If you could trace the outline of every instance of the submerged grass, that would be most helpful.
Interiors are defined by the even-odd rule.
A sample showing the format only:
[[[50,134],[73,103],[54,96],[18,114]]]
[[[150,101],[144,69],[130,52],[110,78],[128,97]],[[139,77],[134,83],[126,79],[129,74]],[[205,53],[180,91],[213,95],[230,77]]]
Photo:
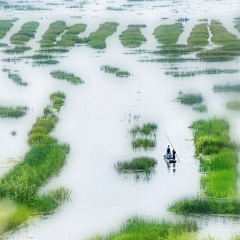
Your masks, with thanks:
[[[150,171],[150,169],[154,167],[157,163],[157,161],[155,159],[146,157],[137,157],[139,158],[135,158],[130,162],[125,161],[123,162],[119,162],[117,163],[117,167],[119,171]]]
[[[105,65],[101,67],[101,70],[103,70],[107,73],[114,73],[117,75],[115,76],[122,77],[126,77],[130,76],[130,73],[126,71],[123,71],[118,68],[106,65]]]
[[[13,74],[9,72],[8,75],[9,78],[19,85],[23,86],[27,86],[29,84],[27,82],[23,82],[23,81],[19,75],[17,74]]]
[[[176,99],[179,101],[183,104],[192,105],[197,103],[201,103],[203,100],[203,98],[201,94],[183,94],[185,95],[181,95]]]
[[[139,139],[141,138],[137,139],[139,138],[135,139],[132,141],[132,145],[133,149],[142,148],[146,150],[150,148],[154,148],[156,143],[155,142],[154,140],[146,139]]]
[[[202,104],[198,104],[198,105],[193,106],[193,110],[197,112],[204,113],[202,112],[207,112],[207,106]]]
[[[91,33],[87,40],[87,45],[93,48],[99,49],[103,49],[106,48],[106,43],[105,41],[107,37],[111,35],[116,31],[118,24],[119,23],[113,22],[107,22],[105,23],[100,25],[99,29],[95,32]]]
[[[138,47],[143,43],[147,41],[145,37],[141,34],[140,28],[143,28],[147,26],[145,25],[128,25],[128,29],[122,32],[119,38],[121,42],[124,47],[128,47],[133,48]]]
[[[85,83],[80,79],[82,78],[77,77],[73,74],[58,70],[56,71],[54,71],[50,73],[54,78],[59,79],[66,80],[74,84],[78,84]]]
[[[154,221],[146,220],[139,218],[135,217],[131,219],[128,219],[126,223],[122,225],[119,231],[110,233],[110,234],[104,237],[98,237],[93,240],[125,240],[130,239],[149,240],[153,240],[157,239],[161,240],[168,239],[168,240],[172,239],[172,240],[176,239],[180,240],[187,239],[195,239],[192,234],[198,230],[197,226],[195,222],[187,222],[181,223],[183,222],[174,223],[162,221]]]
[[[13,24],[13,22],[16,20],[0,20],[0,39],[4,38],[9,30],[12,28]]]
[[[8,54],[21,54],[25,52],[26,51],[30,50],[31,48],[32,47],[24,46],[17,46],[12,49],[7,49],[2,52],[4,52]]]
[[[231,84],[230,83],[223,85],[219,85],[215,84],[213,88],[213,91],[216,92],[240,92],[240,84]]]
[[[157,130],[157,125],[153,123],[146,123],[148,124],[143,124],[143,126],[142,127],[138,126],[133,127],[130,131],[133,135],[136,135],[137,133],[141,133],[145,135],[149,135],[151,134]]]
[[[30,39],[35,37],[35,34],[37,29],[39,25],[39,23],[37,22],[28,22],[24,24],[19,32],[13,35],[10,39],[11,43],[16,44],[23,44],[29,41]]]
[[[226,105],[227,108],[233,110],[240,110],[240,102],[238,101],[230,101],[232,102],[227,102]]]
[[[26,112],[28,108],[27,107],[23,107],[19,106],[15,108],[11,107],[6,107],[0,106],[0,117],[4,117],[17,118],[21,117],[27,114],[26,113]]]

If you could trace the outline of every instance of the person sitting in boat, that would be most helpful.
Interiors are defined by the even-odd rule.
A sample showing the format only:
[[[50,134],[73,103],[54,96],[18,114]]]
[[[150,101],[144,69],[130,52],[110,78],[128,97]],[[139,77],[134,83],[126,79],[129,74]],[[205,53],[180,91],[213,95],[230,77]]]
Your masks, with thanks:
[[[175,156],[176,152],[174,148],[172,151],[172,159],[175,160]]]
[[[171,153],[171,150],[169,144],[167,147],[167,154],[166,154],[167,156],[168,158]]]

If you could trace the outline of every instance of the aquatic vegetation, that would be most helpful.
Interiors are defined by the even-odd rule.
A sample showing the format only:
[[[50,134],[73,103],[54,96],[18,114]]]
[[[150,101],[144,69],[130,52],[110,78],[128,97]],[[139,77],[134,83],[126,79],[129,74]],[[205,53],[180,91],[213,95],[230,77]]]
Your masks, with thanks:
[[[197,226],[195,222],[180,222],[174,223],[162,221],[145,220],[137,217],[131,218],[133,219],[128,219],[125,224],[122,225],[119,231],[115,232],[109,234],[104,237],[98,237],[93,240],[123,240],[130,239],[149,240],[153,240],[157,239],[161,240],[168,239],[168,240],[173,239],[183,240],[184,239],[194,240],[196,238],[192,234],[198,230]]]
[[[172,25],[162,25],[158,27],[155,29],[153,34],[157,39],[159,43],[166,44],[176,44],[177,41],[180,35],[183,31],[183,27],[181,23],[176,23]]]
[[[23,86],[27,86],[29,84],[27,82],[23,82],[23,81],[19,75],[18,74],[14,74],[9,72],[8,75],[9,78],[19,85]]]
[[[201,94],[186,94],[184,95],[180,94],[180,96],[176,99],[179,101],[183,104],[192,105],[196,103],[201,103],[203,100],[203,98]]]
[[[49,189],[48,194],[53,197],[57,200],[61,202],[68,201],[70,200],[71,193],[72,191],[64,187],[60,187],[54,190],[50,190]]]
[[[149,135],[151,134],[157,130],[157,125],[153,123],[146,123],[148,124],[143,124],[143,126],[142,127],[138,126],[133,127],[130,131],[133,135],[136,135],[137,133],[141,133],[145,135]]]
[[[201,113],[206,112],[207,112],[207,106],[202,104],[198,104],[198,105],[193,106],[193,110],[194,110]]]
[[[77,41],[79,41],[79,37],[77,35],[85,31],[86,27],[86,25],[84,24],[76,24],[72,26],[71,26],[67,32],[63,35],[60,41],[58,41],[56,45],[58,46],[69,47],[74,46]]]
[[[130,73],[126,71],[121,71],[119,68],[108,66],[109,65],[105,65],[101,67],[101,70],[103,70],[107,73],[114,73],[117,75],[115,76],[122,77],[127,77],[131,74]]]
[[[235,25],[234,28],[236,28],[240,33],[240,19],[235,19],[237,20]]]
[[[14,20],[0,20],[0,39],[6,36],[7,32],[10,30],[13,25],[13,22],[17,20],[16,19]]]
[[[190,36],[187,40],[188,45],[195,45],[193,46],[199,45],[203,46],[208,44],[209,33],[208,32],[207,25],[205,24],[200,24],[195,26],[190,34]]]
[[[5,58],[1,60],[4,62],[18,62],[22,60],[21,58],[17,58],[13,57],[15,58]]]
[[[220,22],[213,20],[211,22],[210,29],[213,35],[211,41],[217,44],[221,44],[223,46],[214,49],[212,50],[203,51],[197,54],[197,58],[198,56],[201,60],[208,61],[226,61],[231,60],[235,57],[240,56],[240,41],[237,37],[230,33],[222,26]]]
[[[155,62],[166,63],[164,62],[168,63],[172,63],[185,62],[195,62],[200,61],[196,58],[185,58],[173,57],[169,58],[171,57],[167,58],[163,58],[147,59],[142,59],[137,61],[140,62]]]
[[[213,91],[216,92],[240,92],[240,84],[231,84],[229,83],[225,85],[217,85],[215,84],[213,88]]]
[[[105,23],[100,25],[99,29],[95,32],[91,33],[87,40],[87,45],[93,48],[99,49],[103,49],[106,48],[106,43],[105,41],[107,37],[111,35],[116,31],[118,23],[114,22],[107,22]]]
[[[13,35],[10,39],[11,43],[16,44],[23,44],[29,41],[30,39],[35,37],[35,34],[37,29],[39,25],[39,23],[37,22],[28,22],[24,24],[19,32]]]
[[[43,48],[39,50],[38,51],[38,52],[43,53],[64,53],[69,52],[69,49],[63,48],[54,48],[48,47],[50,48]]]
[[[65,101],[65,94],[60,92],[56,92],[56,93],[51,94],[50,98],[53,102],[53,108],[57,109],[57,111],[59,111],[61,107],[62,107]]]
[[[6,107],[0,106],[0,117],[4,117],[17,118],[21,117],[27,114],[26,113],[26,112],[28,109],[27,107],[23,107],[19,106],[14,108],[12,107]]]
[[[32,47],[22,46],[17,46],[12,49],[7,49],[3,51],[4,53],[11,54],[20,54],[25,52],[26,51],[30,50],[31,48]]]
[[[227,102],[226,105],[227,108],[233,110],[240,110],[240,102],[238,101],[230,101],[232,102]]]
[[[37,54],[35,54],[31,56],[25,56],[21,58],[26,58],[31,59],[38,60],[41,59],[39,60],[46,59],[51,59],[54,57],[51,55]]]
[[[56,71],[54,71],[50,73],[54,78],[59,79],[66,80],[74,84],[78,84],[85,83],[81,80],[82,79],[78,77],[73,74],[58,70]]]
[[[148,171],[152,168],[157,164],[157,161],[155,159],[146,157],[137,157],[139,158],[135,158],[130,162],[125,161],[123,162],[119,162],[117,163],[117,167],[119,171]]]
[[[37,66],[42,65],[55,65],[59,63],[59,61],[58,60],[48,59],[50,60],[46,60],[34,61],[33,64],[34,66],[39,65]]]
[[[42,40],[40,42],[41,47],[53,47],[54,45],[55,40],[56,42],[56,37],[60,35],[60,34],[64,32],[64,30],[68,29],[65,22],[61,21],[57,21],[50,24],[49,28],[42,37]]]
[[[154,140],[146,139],[142,139],[138,138],[140,139],[135,139],[132,141],[132,145],[133,149],[140,148],[144,148],[146,150],[150,148],[154,148],[155,146],[155,142]]]
[[[133,48],[138,47],[143,43],[147,41],[145,37],[141,34],[140,28],[144,28],[147,26],[145,25],[128,25],[128,29],[122,32],[119,38],[121,42],[124,47],[128,47]]]

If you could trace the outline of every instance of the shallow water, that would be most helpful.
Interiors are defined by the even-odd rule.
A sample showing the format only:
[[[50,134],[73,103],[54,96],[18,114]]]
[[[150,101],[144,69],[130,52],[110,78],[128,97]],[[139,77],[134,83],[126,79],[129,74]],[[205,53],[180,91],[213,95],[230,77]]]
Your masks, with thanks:
[[[84,46],[76,46],[67,53],[58,55],[66,57],[57,59],[61,62],[55,66],[33,67],[30,58],[17,63],[0,62],[0,69],[20,70],[19,75],[30,84],[27,88],[18,86],[8,78],[6,73],[0,71],[0,105],[27,105],[29,110],[27,115],[19,119],[0,119],[0,176],[14,165],[13,159],[17,161],[28,151],[27,134],[38,117],[42,115],[43,109],[48,103],[51,92],[62,91],[66,94],[66,103],[59,114],[60,120],[52,134],[62,142],[68,143],[71,149],[67,162],[59,176],[53,178],[40,192],[62,186],[72,189],[71,202],[67,202],[52,215],[37,218],[29,226],[5,235],[3,239],[85,239],[117,229],[128,218],[136,215],[145,217],[172,220],[187,218],[196,220],[200,228],[199,237],[211,235],[221,239],[229,239],[231,235],[237,233],[240,220],[236,218],[212,216],[185,216],[169,213],[166,208],[175,200],[185,196],[194,195],[199,192],[201,175],[198,170],[199,162],[194,157],[193,133],[189,127],[194,120],[216,116],[224,116],[230,121],[231,127],[230,135],[233,140],[240,143],[240,124],[239,112],[227,110],[225,106],[226,102],[239,99],[238,93],[215,93],[211,90],[214,84],[239,83],[239,74],[203,75],[185,78],[175,78],[165,75],[166,68],[175,67],[187,71],[210,68],[238,68],[238,60],[225,63],[142,63],[138,61],[144,56],[150,59],[155,56],[149,54],[137,55],[129,55],[132,49],[122,47],[118,37],[130,24],[147,24],[146,28],[141,30],[148,41],[138,49],[155,50],[158,45],[152,33],[156,27],[162,24],[173,24],[178,17],[189,17],[190,21],[184,24],[184,31],[177,43],[185,44],[192,28],[198,23],[200,18],[219,19],[230,32],[239,36],[232,22],[233,18],[239,16],[240,3],[236,1],[180,1],[176,3],[166,1],[145,2],[111,1],[90,1],[85,3],[82,8],[65,8],[79,3],[77,1],[65,2],[61,5],[47,5],[45,1],[35,3],[40,7],[51,6],[55,11],[26,12],[11,10],[3,12],[2,19],[16,17],[20,19],[1,42],[8,43],[11,35],[17,32],[25,22],[34,20],[40,23],[35,38],[28,43],[33,49],[25,53],[26,57],[39,49],[39,41],[51,22],[59,20],[66,21],[67,25],[78,23],[87,23],[87,30],[79,36],[85,37],[98,29],[99,24],[109,21],[117,21],[119,25],[116,32],[107,39],[107,49],[100,51]],[[157,147],[148,151],[134,151],[131,146],[130,129],[136,124],[141,124],[151,122],[158,124],[156,135]],[[139,156],[147,156],[155,158],[158,162],[153,174],[147,176],[143,174],[118,174],[113,165],[120,161],[129,160]],[[196,113],[190,108],[175,101],[180,90],[185,93],[202,93],[209,113]],[[166,131],[177,151],[180,160],[174,172],[172,166],[168,168],[162,158],[168,143],[164,131]],[[84,81],[84,85],[71,85],[70,83],[52,78],[50,72],[58,69],[73,73]],[[131,76],[127,78],[120,78],[100,70],[101,65],[110,65],[130,72]],[[106,11],[106,7],[118,8],[127,4],[133,4],[125,11]],[[13,130],[18,131],[16,136],[10,135]],[[2,58],[13,57],[2,53]],[[70,18],[79,15],[83,17],[80,19]],[[163,21],[163,17],[170,18]]]

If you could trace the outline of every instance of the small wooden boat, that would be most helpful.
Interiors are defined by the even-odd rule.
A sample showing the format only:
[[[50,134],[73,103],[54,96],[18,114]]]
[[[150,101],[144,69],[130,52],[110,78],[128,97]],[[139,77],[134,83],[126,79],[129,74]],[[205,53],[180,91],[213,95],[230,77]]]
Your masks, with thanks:
[[[172,157],[167,157],[167,155],[164,155],[163,158],[168,164],[171,163],[176,163],[177,162],[176,159],[170,158]]]

